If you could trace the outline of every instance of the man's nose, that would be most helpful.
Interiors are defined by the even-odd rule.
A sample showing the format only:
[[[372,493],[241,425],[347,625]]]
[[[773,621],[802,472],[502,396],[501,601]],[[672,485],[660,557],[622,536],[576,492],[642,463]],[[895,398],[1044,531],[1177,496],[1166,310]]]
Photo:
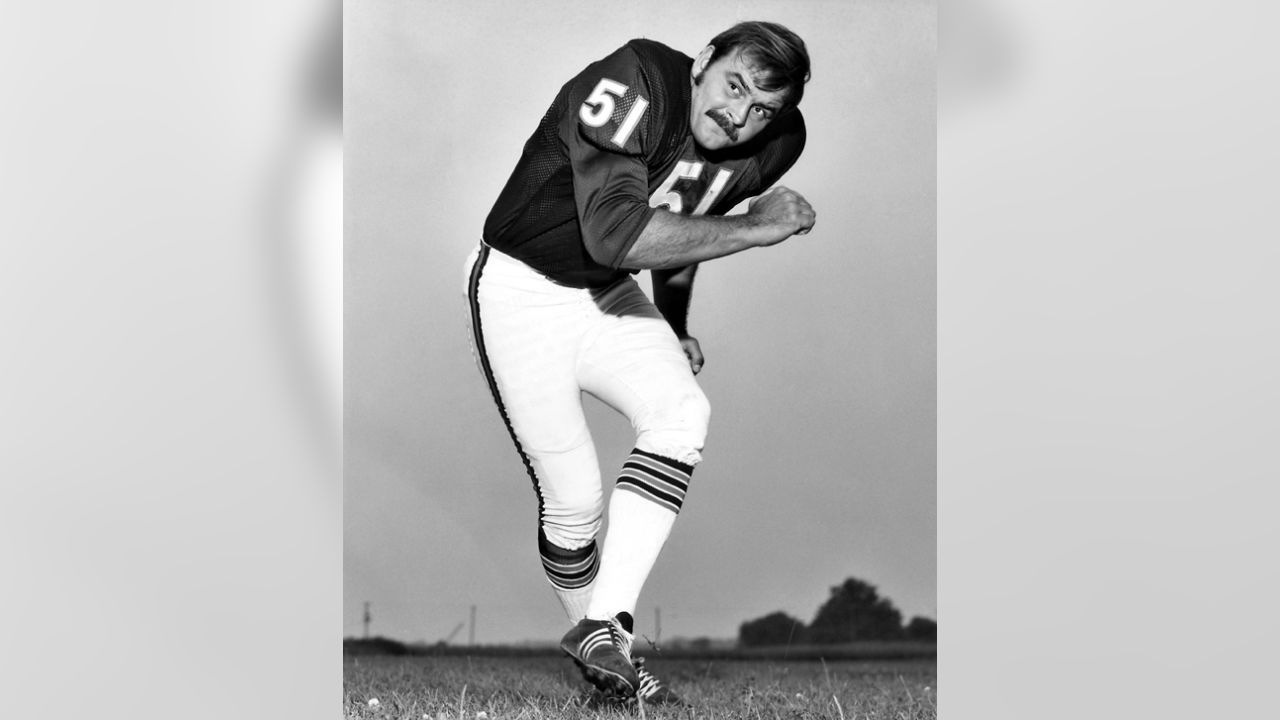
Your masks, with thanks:
[[[730,104],[728,108],[728,115],[735,126],[742,127],[746,124],[747,117],[751,107],[751,102],[749,98],[742,98],[739,102]]]

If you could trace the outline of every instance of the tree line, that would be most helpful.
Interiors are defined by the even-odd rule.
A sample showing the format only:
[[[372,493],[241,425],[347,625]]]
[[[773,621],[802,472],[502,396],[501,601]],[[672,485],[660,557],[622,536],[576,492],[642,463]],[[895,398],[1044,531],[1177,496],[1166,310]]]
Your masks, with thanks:
[[[779,611],[742,623],[739,629],[739,645],[746,647],[807,644],[839,644],[862,640],[911,640],[936,642],[937,624],[933,619],[916,616],[904,624],[902,614],[887,597],[881,597],[876,587],[864,581],[851,577],[831,589],[830,598],[819,608],[810,624]]]

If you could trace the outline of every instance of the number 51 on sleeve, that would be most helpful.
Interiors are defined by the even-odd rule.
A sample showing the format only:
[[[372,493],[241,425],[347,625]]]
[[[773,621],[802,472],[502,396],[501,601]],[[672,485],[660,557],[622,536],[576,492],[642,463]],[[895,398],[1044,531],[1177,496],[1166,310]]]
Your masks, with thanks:
[[[601,78],[580,109],[579,116],[583,123],[591,127],[602,127],[611,119],[615,108],[614,96],[622,99],[629,86],[607,78]],[[649,104],[645,98],[637,97],[630,110],[611,138],[611,142],[620,148],[625,146],[626,142],[638,124]]]

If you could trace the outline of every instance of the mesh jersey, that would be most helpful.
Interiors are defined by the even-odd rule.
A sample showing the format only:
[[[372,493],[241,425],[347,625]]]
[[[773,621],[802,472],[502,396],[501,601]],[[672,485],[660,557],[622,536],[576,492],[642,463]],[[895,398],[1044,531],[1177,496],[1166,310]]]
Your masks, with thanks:
[[[804,122],[798,110],[782,114],[749,144],[713,154],[696,146],[690,130],[692,58],[657,42],[637,39],[589,66],[563,86],[523,150],[521,158],[487,218],[483,237],[488,244],[521,260],[558,283],[574,287],[602,287],[634,271],[619,266],[658,206],[684,214],[723,214],[745,199],[760,193],[777,181],[798,159],[805,142]]]

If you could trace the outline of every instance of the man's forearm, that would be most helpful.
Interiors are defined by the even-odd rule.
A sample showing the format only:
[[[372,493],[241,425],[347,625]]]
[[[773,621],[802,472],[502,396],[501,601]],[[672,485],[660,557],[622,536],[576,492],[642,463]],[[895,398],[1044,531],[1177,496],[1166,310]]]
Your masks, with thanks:
[[[785,187],[779,186],[749,201],[746,214],[727,216],[684,216],[663,209],[654,213],[622,261],[621,267],[628,269],[657,269],[685,267],[752,248],[776,244],[795,234],[804,234],[813,226],[816,217],[810,205],[801,195]]]
[[[767,222],[748,214],[721,217],[691,216],[680,215],[663,210],[654,214],[623,260],[622,267],[629,269],[653,269],[678,268],[721,257],[764,244],[771,238]]]
[[[678,337],[684,338],[688,336],[687,317],[691,295],[693,278],[698,266],[692,265],[684,268],[670,269],[653,269],[651,274],[654,304],[664,316]]]

